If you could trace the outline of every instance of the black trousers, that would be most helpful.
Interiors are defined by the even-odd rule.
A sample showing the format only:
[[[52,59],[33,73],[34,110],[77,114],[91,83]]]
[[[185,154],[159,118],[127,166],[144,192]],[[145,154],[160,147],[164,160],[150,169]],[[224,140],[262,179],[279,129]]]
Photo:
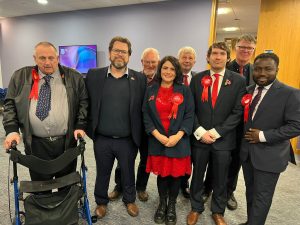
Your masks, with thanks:
[[[248,225],[264,225],[270,208],[272,203],[272,199],[274,194],[275,188],[280,175],[280,173],[275,173],[263,171],[257,169],[253,167],[252,161],[248,158],[247,161],[243,162],[242,165],[244,176],[246,188],[247,212],[248,221]]]
[[[204,205],[202,197],[203,189],[203,180],[208,162],[211,156],[212,161],[213,183],[212,182],[213,192],[211,206],[212,213],[224,214],[227,201],[227,191],[226,185],[228,173],[229,166],[231,159],[231,155],[230,151],[221,151],[214,149],[212,145],[208,145],[207,148],[200,148],[192,145],[192,154],[193,170],[193,174],[191,184],[191,202],[192,210],[200,213],[204,211]]]
[[[33,136],[32,139],[32,145],[31,143],[32,151],[32,155],[45,160],[52,160],[64,153],[65,149],[65,138],[62,138],[54,141],[46,140],[48,139],[38,138]],[[52,179],[54,177],[58,178],[66,175],[76,170],[76,166],[77,160],[74,160],[73,162],[66,166],[63,170],[58,172],[54,174],[47,175],[45,174],[37,173],[31,170],[29,170],[31,178],[34,181],[44,181]]]
[[[135,202],[136,197],[135,186],[135,179],[134,166],[135,160],[137,153],[137,148],[133,141],[131,137],[125,138],[116,138],[118,139],[97,135],[94,141],[94,151],[96,162],[97,169],[97,173],[94,194],[97,205],[105,205],[109,203],[108,194],[108,190],[111,173],[115,158],[118,160],[119,165],[122,178],[121,184],[123,191],[123,199],[122,199],[125,204]]]
[[[146,172],[146,168],[148,153],[148,137],[145,133],[142,137],[142,140],[141,145],[139,149],[140,157],[140,161],[138,167],[136,182],[136,190],[139,191],[145,191],[146,189],[150,174]],[[119,192],[122,192],[121,180],[122,180],[120,167],[118,162],[118,165],[115,170],[115,181],[116,185],[114,189],[115,190]]]

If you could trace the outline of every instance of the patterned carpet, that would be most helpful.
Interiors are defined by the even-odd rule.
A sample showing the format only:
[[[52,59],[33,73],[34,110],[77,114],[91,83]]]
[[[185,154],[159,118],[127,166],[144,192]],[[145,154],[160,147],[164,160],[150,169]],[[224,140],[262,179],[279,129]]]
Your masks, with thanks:
[[[300,166],[289,165],[287,170],[280,177],[271,209],[267,220],[266,225],[295,225],[300,224],[300,215],[299,211],[300,207]],[[154,224],[153,217],[155,211],[158,204],[158,195],[156,185],[156,176],[151,175],[147,189],[150,195],[149,200],[145,203],[138,200],[136,202],[140,210],[139,216],[135,218],[130,217],[127,213],[124,205],[121,200],[111,202],[108,206],[108,215],[94,224],[113,225],[147,225]],[[0,186],[1,195],[0,206],[0,225],[9,225],[10,223],[8,204],[7,179],[8,179],[8,156],[5,152],[1,143],[0,156],[1,161]],[[225,215],[225,219],[229,225],[236,225],[246,220],[246,215],[245,190],[243,177],[241,171],[237,189],[235,195],[239,203],[238,209],[234,211],[226,210]],[[86,161],[88,168],[88,192],[91,210],[94,211],[95,205],[93,196],[93,192],[95,177],[95,165],[91,139],[86,139],[87,143],[86,150]],[[190,209],[190,205],[189,201],[180,195],[177,202],[177,224],[182,225],[186,224],[186,217]],[[206,209],[197,224],[202,225],[214,225],[209,208],[209,203],[206,203]],[[19,168],[19,179],[28,180],[29,177],[27,169]],[[12,214],[14,209],[13,200],[13,188],[10,184],[11,201],[12,207]],[[2,143],[4,139],[3,125],[0,128],[0,142]],[[110,188],[111,191],[114,185],[113,181],[114,174],[112,173]],[[19,150],[23,150],[23,145],[19,145]],[[136,165],[138,164],[139,158],[137,156]],[[86,223],[80,220],[80,224],[86,224]]]

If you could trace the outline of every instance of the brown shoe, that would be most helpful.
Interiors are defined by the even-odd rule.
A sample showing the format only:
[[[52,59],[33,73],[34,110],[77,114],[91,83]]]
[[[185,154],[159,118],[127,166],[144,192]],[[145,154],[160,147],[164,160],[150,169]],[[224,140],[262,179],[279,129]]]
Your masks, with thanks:
[[[121,192],[120,192],[116,190],[113,190],[115,191],[110,192],[108,196],[108,197],[110,201],[114,201],[118,199],[119,199],[120,195],[121,197]]]
[[[195,225],[197,222],[200,215],[200,213],[193,211],[192,211],[188,214],[187,219],[187,225]]]
[[[144,202],[148,200],[149,196],[147,192],[145,191],[138,191],[137,194],[139,200]]]
[[[216,213],[212,214],[212,217],[216,225],[227,225],[227,223],[226,223],[222,214],[221,214]]]
[[[95,210],[95,214],[99,220],[100,219],[102,218],[106,215],[107,207],[106,205],[105,205],[97,205],[96,209]]]
[[[126,205],[127,211],[130,216],[135,217],[139,214],[139,210],[136,204],[134,203],[129,203],[127,204]]]

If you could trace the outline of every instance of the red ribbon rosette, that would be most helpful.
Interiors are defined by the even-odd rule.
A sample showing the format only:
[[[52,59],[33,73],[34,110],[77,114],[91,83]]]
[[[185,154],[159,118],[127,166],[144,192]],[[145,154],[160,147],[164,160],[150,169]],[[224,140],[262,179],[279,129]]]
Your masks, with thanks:
[[[180,93],[174,93],[171,98],[171,102],[173,103],[170,114],[169,115],[168,117],[170,120],[173,116],[173,119],[176,119],[177,118],[178,106],[183,102],[184,98],[182,94]]]
[[[241,103],[244,108],[244,122],[246,123],[248,120],[249,115],[250,105],[252,99],[252,95],[250,94],[245,94],[242,98]]]
[[[33,84],[29,97],[29,99],[33,99],[37,100],[38,98],[38,85],[39,79],[40,79],[38,74],[36,70],[34,69],[32,69],[32,78],[34,83]]]
[[[201,98],[202,102],[207,101],[208,101],[208,90],[209,88],[212,84],[212,79],[209,75],[205,75],[201,80],[201,84],[203,87],[202,95]]]

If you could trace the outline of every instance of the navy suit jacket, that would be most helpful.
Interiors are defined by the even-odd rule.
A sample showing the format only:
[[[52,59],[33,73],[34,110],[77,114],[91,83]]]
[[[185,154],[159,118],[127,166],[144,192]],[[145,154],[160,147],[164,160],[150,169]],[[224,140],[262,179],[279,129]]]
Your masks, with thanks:
[[[142,108],[143,100],[146,88],[146,77],[140,73],[134,70],[128,69],[128,76],[130,92],[130,112],[131,130],[131,134],[134,142],[136,146],[140,146],[141,141],[142,129]],[[87,74],[86,79],[86,86],[88,91],[90,106],[88,117],[88,129],[87,133],[90,138],[94,139],[96,130],[98,123],[101,104],[102,94],[103,88],[107,77],[108,67],[102,68],[90,69]],[[122,93],[119,94],[122,95]]]
[[[179,158],[188,156],[191,154],[190,147],[190,141],[189,137],[192,133],[194,117],[194,105],[192,96],[189,87],[179,84],[174,84],[173,92],[182,94],[184,99],[183,103],[180,104],[178,108],[177,118],[175,119],[171,118],[168,134],[167,135],[159,117],[158,113],[156,109],[156,99],[157,95],[160,85],[158,82],[147,88],[143,106],[144,125],[145,125],[146,132],[149,136],[149,142],[148,147],[149,151],[149,155],[162,155],[170,157],[175,157]],[[151,133],[151,132],[156,129],[162,134],[168,137],[175,134],[180,130],[185,132],[185,134],[174,147],[166,147],[159,142]]]
[[[203,86],[201,84],[201,79],[206,75],[210,75],[210,71],[208,70],[201,72],[192,78],[190,86],[194,98],[195,106],[195,115],[194,130],[201,126],[208,131],[214,127],[221,137],[216,140],[212,145],[217,150],[233,150],[236,146],[236,128],[241,120],[243,112],[243,108],[241,104],[241,100],[246,91],[246,83],[243,77],[236,73],[226,69],[225,72],[220,90],[214,108],[212,107],[211,98],[211,87],[209,88],[208,95],[208,101],[202,102],[201,98],[203,90]],[[205,148],[210,146],[199,141],[193,136],[192,139],[192,144],[196,146]],[[227,86],[225,84],[227,80]]]
[[[256,169],[269,172],[279,173],[285,170],[288,164],[288,161],[291,160],[290,151],[290,143],[289,139],[300,135],[300,91],[275,80],[273,84],[264,97],[259,105],[253,120],[250,117],[245,125],[245,131],[247,131],[251,128],[255,128],[263,131],[267,142],[253,144],[249,144],[244,138],[242,141],[240,156],[242,162],[246,160],[249,156],[253,165]],[[248,92],[252,94],[255,88],[255,84],[248,88]]]

